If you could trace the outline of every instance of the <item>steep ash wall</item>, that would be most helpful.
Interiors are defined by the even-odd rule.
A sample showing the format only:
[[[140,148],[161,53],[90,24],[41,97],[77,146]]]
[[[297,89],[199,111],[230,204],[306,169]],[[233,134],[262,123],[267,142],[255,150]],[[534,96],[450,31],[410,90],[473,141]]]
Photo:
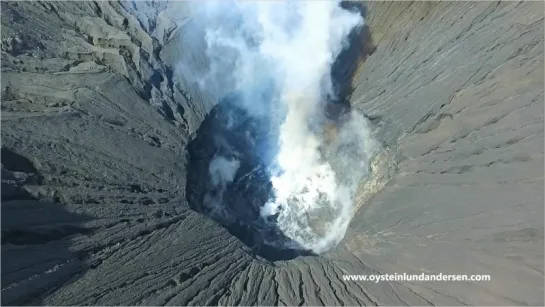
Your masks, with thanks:
[[[215,97],[203,91],[173,68],[178,56],[195,59],[192,63],[202,70],[206,63],[197,50],[183,49],[183,26],[192,16],[181,2],[140,3],[122,2],[2,2],[2,304],[99,305],[233,305],[342,305],[461,305],[543,305],[543,164],[544,4],[540,2],[368,2],[365,14],[370,48],[354,69],[345,69],[354,89],[348,99],[371,120],[384,144],[393,150],[398,170],[389,183],[359,209],[338,249],[319,256],[303,256],[287,261],[267,261],[211,219],[190,209],[186,199],[187,144],[214,105]],[[479,283],[432,282],[392,282],[370,283],[343,281],[342,274],[397,273],[491,274],[492,281]]]
[[[352,98],[352,104],[378,120],[384,131],[384,140],[396,143],[399,154],[398,172],[389,185],[354,217],[350,233],[345,237],[346,247],[366,264],[380,271],[411,272],[448,272],[470,274],[491,274],[492,282],[473,284],[431,283],[409,285],[410,289],[436,304],[542,304],[543,284],[543,114],[544,110],[543,3],[493,2],[420,2],[414,3],[370,2],[368,6],[368,20],[376,50],[359,69]]]

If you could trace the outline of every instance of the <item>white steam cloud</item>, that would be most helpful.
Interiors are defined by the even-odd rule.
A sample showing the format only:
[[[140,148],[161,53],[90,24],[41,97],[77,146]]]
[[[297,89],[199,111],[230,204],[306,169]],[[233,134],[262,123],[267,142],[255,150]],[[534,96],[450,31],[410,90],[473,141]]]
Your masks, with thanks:
[[[207,208],[211,209],[211,215],[218,216],[227,217],[222,203],[224,193],[228,184],[232,182],[240,165],[239,161],[235,159],[229,159],[222,156],[217,156],[210,162],[209,169],[209,174],[211,179],[212,191],[204,196],[204,203]]]
[[[353,213],[353,204],[356,191],[361,179],[369,176],[369,162],[376,153],[377,147],[370,134],[367,120],[354,110],[349,114],[342,125],[331,128],[336,131],[334,140],[325,141],[327,119],[322,115],[327,98],[334,96],[331,77],[331,68],[337,56],[346,45],[349,33],[364,22],[360,14],[342,9],[338,1],[298,1],[212,2],[204,1],[199,4],[203,10],[199,23],[204,30],[209,71],[199,77],[203,87],[213,92],[219,97],[231,91],[237,91],[243,95],[239,105],[255,116],[269,115],[276,119],[272,123],[278,133],[279,149],[271,176],[275,196],[261,210],[262,217],[277,215],[278,228],[301,247],[320,253],[337,244],[343,238]],[[210,168],[214,180],[233,181],[231,173],[238,168],[238,162],[214,160]],[[262,102],[265,92],[269,97],[269,103]],[[219,166],[225,167],[227,172],[220,170]]]

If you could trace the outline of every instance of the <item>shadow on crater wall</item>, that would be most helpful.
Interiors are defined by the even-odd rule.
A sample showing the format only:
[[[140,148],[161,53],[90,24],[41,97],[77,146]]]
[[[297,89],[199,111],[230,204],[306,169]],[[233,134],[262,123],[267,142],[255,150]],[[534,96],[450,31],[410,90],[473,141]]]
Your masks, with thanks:
[[[88,234],[93,230],[82,226],[80,222],[86,219],[85,215],[77,214],[66,211],[63,204],[57,199],[38,199],[25,189],[25,185],[42,185],[44,179],[30,160],[10,149],[3,147],[1,151],[2,176],[1,235],[2,255],[1,259],[2,277],[2,305],[32,305],[41,304],[41,299],[45,293],[49,293],[73,279],[76,274],[86,269],[82,261],[85,255],[70,250],[70,240],[76,234]],[[56,267],[56,271],[50,271],[51,267]]]
[[[342,50],[333,64],[331,71],[331,75],[334,92],[337,96],[331,101],[337,104],[343,104],[346,108],[350,108],[349,99],[354,89],[353,82],[360,65],[374,52],[375,47],[368,24],[364,23],[364,25],[352,30],[348,37],[346,48]],[[367,8],[365,4],[361,2],[344,1],[340,4],[344,9],[356,12],[365,20],[367,16]]]

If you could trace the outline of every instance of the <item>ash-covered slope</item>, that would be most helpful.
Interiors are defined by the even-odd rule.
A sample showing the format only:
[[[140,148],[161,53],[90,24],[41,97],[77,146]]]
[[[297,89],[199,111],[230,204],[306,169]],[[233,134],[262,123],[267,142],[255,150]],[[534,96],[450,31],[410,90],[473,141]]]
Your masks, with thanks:
[[[395,152],[397,171],[389,183],[358,211],[338,249],[319,256],[303,256],[287,261],[267,261],[217,223],[189,208],[185,189],[189,157],[185,147],[217,100],[177,74],[172,65],[181,56],[192,59],[195,69],[206,65],[201,51],[183,47],[184,25],[191,15],[173,16],[172,11],[183,12],[183,3],[33,2],[2,2],[2,304],[98,305],[279,305],[376,305],[543,304],[543,88],[544,78],[543,3],[493,2],[368,2],[366,16],[372,53],[363,60],[346,64],[355,67],[351,104],[365,113],[378,130],[381,141]],[[349,282],[342,279],[343,274],[405,273],[490,274],[493,281],[477,283],[447,282]]]

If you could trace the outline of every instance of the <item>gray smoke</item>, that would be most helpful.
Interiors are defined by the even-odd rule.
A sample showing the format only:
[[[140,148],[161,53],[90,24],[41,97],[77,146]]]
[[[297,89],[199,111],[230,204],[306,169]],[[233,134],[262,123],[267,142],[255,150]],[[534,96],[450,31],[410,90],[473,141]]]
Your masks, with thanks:
[[[234,91],[241,94],[239,105],[254,116],[274,115],[272,124],[276,129],[279,141],[279,150],[275,158],[276,169],[270,171],[275,196],[261,210],[262,217],[278,215],[278,226],[284,234],[305,248],[321,253],[337,244],[344,235],[353,213],[355,193],[361,180],[369,176],[369,165],[378,148],[371,136],[367,121],[360,113],[351,112],[343,125],[331,128],[334,138],[327,141],[327,121],[323,115],[324,104],[333,94],[331,75],[331,68],[337,56],[346,45],[347,36],[356,27],[362,26],[364,22],[359,14],[342,9],[339,1],[259,1],[253,2],[205,1],[198,4],[201,12],[194,26],[199,28],[205,39],[205,49],[208,68],[205,72],[192,72],[203,88],[219,97]],[[214,162],[209,166],[214,180],[233,180],[228,175],[234,167],[234,162]]]
[[[222,156],[217,156],[210,162],[209,169],[209,175],[211,179],[212,188],[212,192],[207,193],[204,197],[204,203],[206,207],[210,209],[212,215],[224,217],[225,213],[223,202],[223,198],[227,185],[233,181],[240,164],[238,160],[234,159],[228,159]]]

